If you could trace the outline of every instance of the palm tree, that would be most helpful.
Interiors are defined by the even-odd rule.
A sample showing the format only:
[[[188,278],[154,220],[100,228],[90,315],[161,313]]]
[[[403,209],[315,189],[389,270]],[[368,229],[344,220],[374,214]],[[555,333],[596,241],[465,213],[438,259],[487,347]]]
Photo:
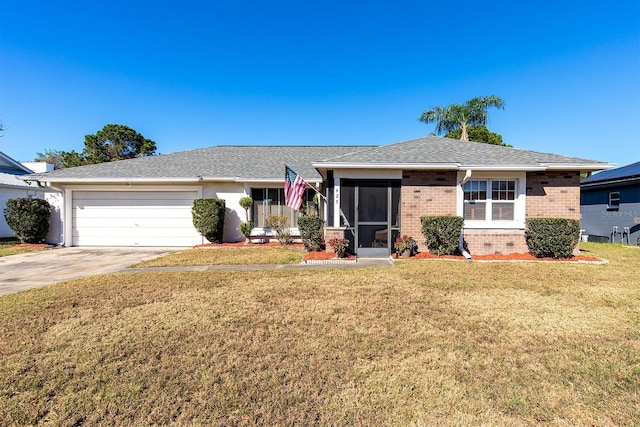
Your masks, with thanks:
[[[504,109],[504,100],[494,95],[489,96],[479,97],[470,99],[463,104],[452,104],[446,107],[434,107],[430,110],[425,111],[417,120],[426,123],[436,122],[436,134],[442,134],[460,128],[461,132],[460,140],[469,141],[468,131],[467,128],[471,125],[481,125],[486,126],[487,118],[487,108],[492,107],[500,109]]]

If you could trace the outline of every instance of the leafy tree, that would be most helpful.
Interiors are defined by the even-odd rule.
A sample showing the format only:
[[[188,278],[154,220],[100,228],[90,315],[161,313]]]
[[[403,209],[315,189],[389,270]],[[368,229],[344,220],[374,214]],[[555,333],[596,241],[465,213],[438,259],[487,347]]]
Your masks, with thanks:
[[[42,152],[37,152],[34,161],[37,162],[45,162],[54,164],[54,169],[60,169],[64,167],[62,158],[65,152],[63,151],[50,149],[46,149]]]
[[[107,124],[103,129],[99,131],[94,135],[85,135],[85,146],[83,154],[88,164],[93,164],[153,155],[156,150],[156,144],[153,140],[148,139],[133,129],[125,125]]]
[[[133,129],[125,125],[107,124],[94,135],[86,135],[83,152],[79,153],[74,150],[69,152],[65,151],[48,149],[41,153],[37,153],[36,161],[46,161],[54,164],[54,168],[56,169],[108,162],[144,156],[154,155],[156,150],[156,143],[140,134]]]
[[[47,149],[43,152],[37,152],[34,161],[51,163],[54,165],[54,169],[60,169],[70,167],[81,166],[87,164],[86,158],[84,157],[82,153],[79,153],[74,150],[68,152],[60,150]]]
[[[481,125],[473,125],[468,127],[469,142],[470,141],[488,143],[488,144],[505,146],[512,147],[511,145],[503,143],[502,135],[492,132],[485,126]],[[449,138],[456,139],[460,139],[462,131],[463,130],[459,128],[445,134],[444,137]]]
[[[468,127],[472,125],[481,125],[486,126],[487,118],[487,111],[489,107],[494,107],[500,109],[504,109],[504,100],[494,95],[490,96],[478,97],[470,99],[463,104],[454,104],[444,107],[437,106],[424,112],[417,120],[426,123],[436,122],[436,133],[441,134],[445,132],[450,132],[456,129],[461,129],[460,140],[469,141]]]

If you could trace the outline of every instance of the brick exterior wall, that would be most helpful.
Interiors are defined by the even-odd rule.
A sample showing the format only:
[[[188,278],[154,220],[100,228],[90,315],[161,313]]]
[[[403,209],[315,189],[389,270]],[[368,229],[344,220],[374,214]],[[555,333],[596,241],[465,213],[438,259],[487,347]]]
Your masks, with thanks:
[[[526,218],[548,217],[574,219],[580,220],[580,177],[578,172],[546,171],[548,172],[531,172],[527,173],[526,197]]]
[[[520,253],[525,253],[529,251],[524,237],[524,230],[510,230],[478,229],[465,229],[464,233],[464,237],[467,249],[471,255],[503,254]]]
[[[401,194],[401,233],[413,236],[421,244],[422,238],[420,216],[427,215],[456,215],[456,171],[404,171],[403,176]],[[580,178],[578,172],[555,171],[527,173],[525,217],[550,217],[580,219]],[[524,236],[524,230],[486,229],[465,229],[465,242],[471,255],[522,253],[528,251]],[[575,247],[574,254],[579,255],[579,248]],[[420,250],[426,250],[423,243]]]
[[[454,171],[404,171],[401,190],[401,234],[405,234],[413,237],[419,242],[424,239],[422,237],[420,216],[429,215],[456,215],[456,179],[458,174]]]
[[[419,244],[420,250],[426,250],[421,230],[420,217],[426,215],[456,215],[456,195],[457,175],[456,171],[421,171],[409,170],[403,172],[401,191],[401,233],[414,237]],[[529,172],[526,176],[526,218],[541,217],[552,217],[574,219],[580,219],[580,178],[578,172],[549,171],[545,172]],[[522,253],[528,251],[524,236],[524,229],[465,229],[465,241],[469,252],[473,255]],[[344,229],[327,227],[325,237],[327,241],[334,237],[344,237]],[[575,247],[574,254],[579,255],[579,248]]]

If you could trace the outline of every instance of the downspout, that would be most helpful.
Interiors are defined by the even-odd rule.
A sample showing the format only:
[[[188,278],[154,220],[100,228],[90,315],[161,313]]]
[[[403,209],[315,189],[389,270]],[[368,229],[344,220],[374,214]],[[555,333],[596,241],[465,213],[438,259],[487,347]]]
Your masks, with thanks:
[[[461,253],[467,260],[471,260],[472,258],[470,253],[465,250],[464,245],[464,231],[462,230],[460,235],[458,248]],[[463,185],[471,178],[472,172],[470,169],[467,169],[464,177],[462,180],[459,185],[460,185],[461,189]]]

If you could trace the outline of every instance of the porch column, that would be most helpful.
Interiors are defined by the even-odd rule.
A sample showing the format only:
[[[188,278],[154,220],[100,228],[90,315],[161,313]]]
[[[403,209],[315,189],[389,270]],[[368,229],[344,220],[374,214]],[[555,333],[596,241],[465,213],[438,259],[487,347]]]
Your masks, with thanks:
[[[334,213],[333,218],[333,222],[332,227],[340,227],[340,217],[341,219],[340,210],[340,178],[334,178],[334,184],[333,207],[333,211]]]

